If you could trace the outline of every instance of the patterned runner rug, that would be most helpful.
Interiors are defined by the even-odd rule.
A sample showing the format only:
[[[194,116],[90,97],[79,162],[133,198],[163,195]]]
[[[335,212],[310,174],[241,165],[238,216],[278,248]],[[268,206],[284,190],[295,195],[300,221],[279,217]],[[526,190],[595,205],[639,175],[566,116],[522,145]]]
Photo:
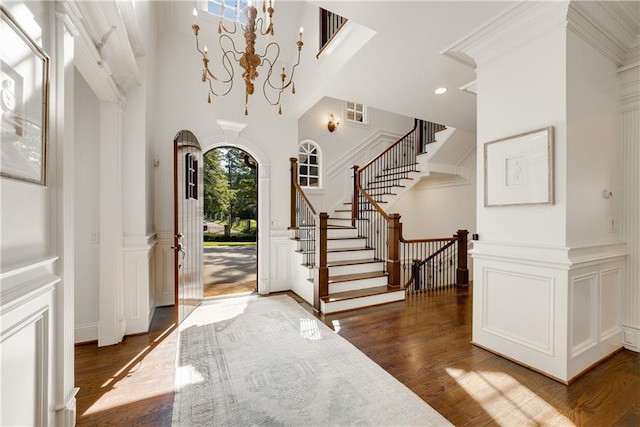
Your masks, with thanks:
[[[205,301],[182,323],[179,332],[173,426],[243,426],[247,425],[330,426],[358,425],[363,426],[450,426],[449,422],[411,391],[352,345],[306,311],[290,297],[282,295],[266,297],[248,296]]]

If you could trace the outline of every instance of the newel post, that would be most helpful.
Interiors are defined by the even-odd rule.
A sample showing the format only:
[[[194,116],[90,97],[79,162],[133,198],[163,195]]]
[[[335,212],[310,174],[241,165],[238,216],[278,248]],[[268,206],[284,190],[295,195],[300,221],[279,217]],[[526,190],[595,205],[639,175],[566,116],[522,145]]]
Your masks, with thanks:
[[[467,266],[467,261],[468,243],[467,239],[468,235],[468,230],[458,230],[456,235],[458,240],[458,256],[457,279],[457,286],[467,286],[469,283],[469,272]]]
[[[352,204],[352,211],[351,216],[352,222],[352,226],[356,226],[356,220],[359,214],[359,202],[358,204],[359,196],[358,187],[359,185],[360,175],[358,172],[359,166],[355,165],[353,167],[353,181]]]
[[[290,228],[294,228],[297,226],[296,221],[296,188],[295,184],[297,181],[298,170],[297,163],[297,158],[291,156],[290,161],[290,223]]]
[[[314,294],[314,307],[318,310],[320,310],[320,298],[324,297],[328,295],[328,278],[329,276],[327,262],[327,232],[328,214],[322,211],[319,215],[319,238],[317,243],[318,247],[317,268],[318,266],[318,285]]]
[[[394,287],[400,287],[400,274],[401,270],[400,265],[400,243],[401,231],[400,214],[394,213],[389,215],[388,226],[388,237],[387,270],[389,276],[388,281],[388,285]]]

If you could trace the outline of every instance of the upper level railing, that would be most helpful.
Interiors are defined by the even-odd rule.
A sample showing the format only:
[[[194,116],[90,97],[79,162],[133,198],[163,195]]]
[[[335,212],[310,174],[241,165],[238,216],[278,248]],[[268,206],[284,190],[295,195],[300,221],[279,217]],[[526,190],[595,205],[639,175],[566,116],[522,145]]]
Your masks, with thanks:
[[[417,129],[419,143],[418,148],[419,153],[426,153],[427,149],[427,145],[436,142],[436,133],[445,129],[446,129],[446,126],[441,124],[431,122],[419,119],[415,119],[415,126]]]
[[[320,39],[319,44],[320,48],[316,57],[319,57],[323,51],[331,42],[335,36],[346,23],[348,20],[345,18],[330,11],[320,8],[320,32],[319,30]]]

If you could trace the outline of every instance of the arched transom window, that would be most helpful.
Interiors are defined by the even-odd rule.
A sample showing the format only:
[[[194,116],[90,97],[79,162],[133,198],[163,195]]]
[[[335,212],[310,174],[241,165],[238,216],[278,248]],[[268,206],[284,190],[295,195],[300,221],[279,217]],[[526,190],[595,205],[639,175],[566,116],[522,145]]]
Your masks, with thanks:
[[[300,143],[298,161],[299,169],[299,184],[303,187],[320,187],[320,161],[321,163],[319,148],[315,143],[308,141]]]

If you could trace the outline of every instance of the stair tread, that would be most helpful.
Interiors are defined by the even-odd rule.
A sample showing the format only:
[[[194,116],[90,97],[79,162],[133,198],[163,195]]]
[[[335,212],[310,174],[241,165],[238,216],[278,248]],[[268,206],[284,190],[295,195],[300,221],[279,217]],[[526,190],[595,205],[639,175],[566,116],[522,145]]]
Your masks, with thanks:
[[[379,175],[376,176],[376,178],[383,178],[398,175],[406,173],[419,172],[418,170],[414,169],[407,169],[409,170],[405,170],[399,171],[386,173]]]
[[[400,292],[398,291],[404,292],[404,290],[400,288],[390,288],[387,286],[377,286],[379,287],[374,287],[350,291],[341,292],[330,294],[326,296],[319,298],[326,303],[336,302],[346,300],[370,296],[379,295],[387,293]]]
[[[327,265],[329,267],[345,266],[352,265],[356,265],[372,263],[379,263],[383,261],[381,260],[380,260],[372,258],[367,258],[367,259],[345,260],[336,261],[328,262]]]
[[[342,252],[358,251],[367,250],[373,250],[373,248],[363,247],[356,247],[352,248],[349,247],[345,248],[337,248],[327,249],[327,253]]]
[[[417,166],[419,164],[416,162],[412,163],[411,163],[399,166],[395,166],[391,167],[383,168],[383,170],[388,171],[402,168],[411,167]]]
[[[329,276],[328,283],[337,283],[356,280],[361,280],[375,278],[384,277],[388,276],[388,273],[381,271],[376,271],[372,272],[360,273],[345,274],[343,275]]]

